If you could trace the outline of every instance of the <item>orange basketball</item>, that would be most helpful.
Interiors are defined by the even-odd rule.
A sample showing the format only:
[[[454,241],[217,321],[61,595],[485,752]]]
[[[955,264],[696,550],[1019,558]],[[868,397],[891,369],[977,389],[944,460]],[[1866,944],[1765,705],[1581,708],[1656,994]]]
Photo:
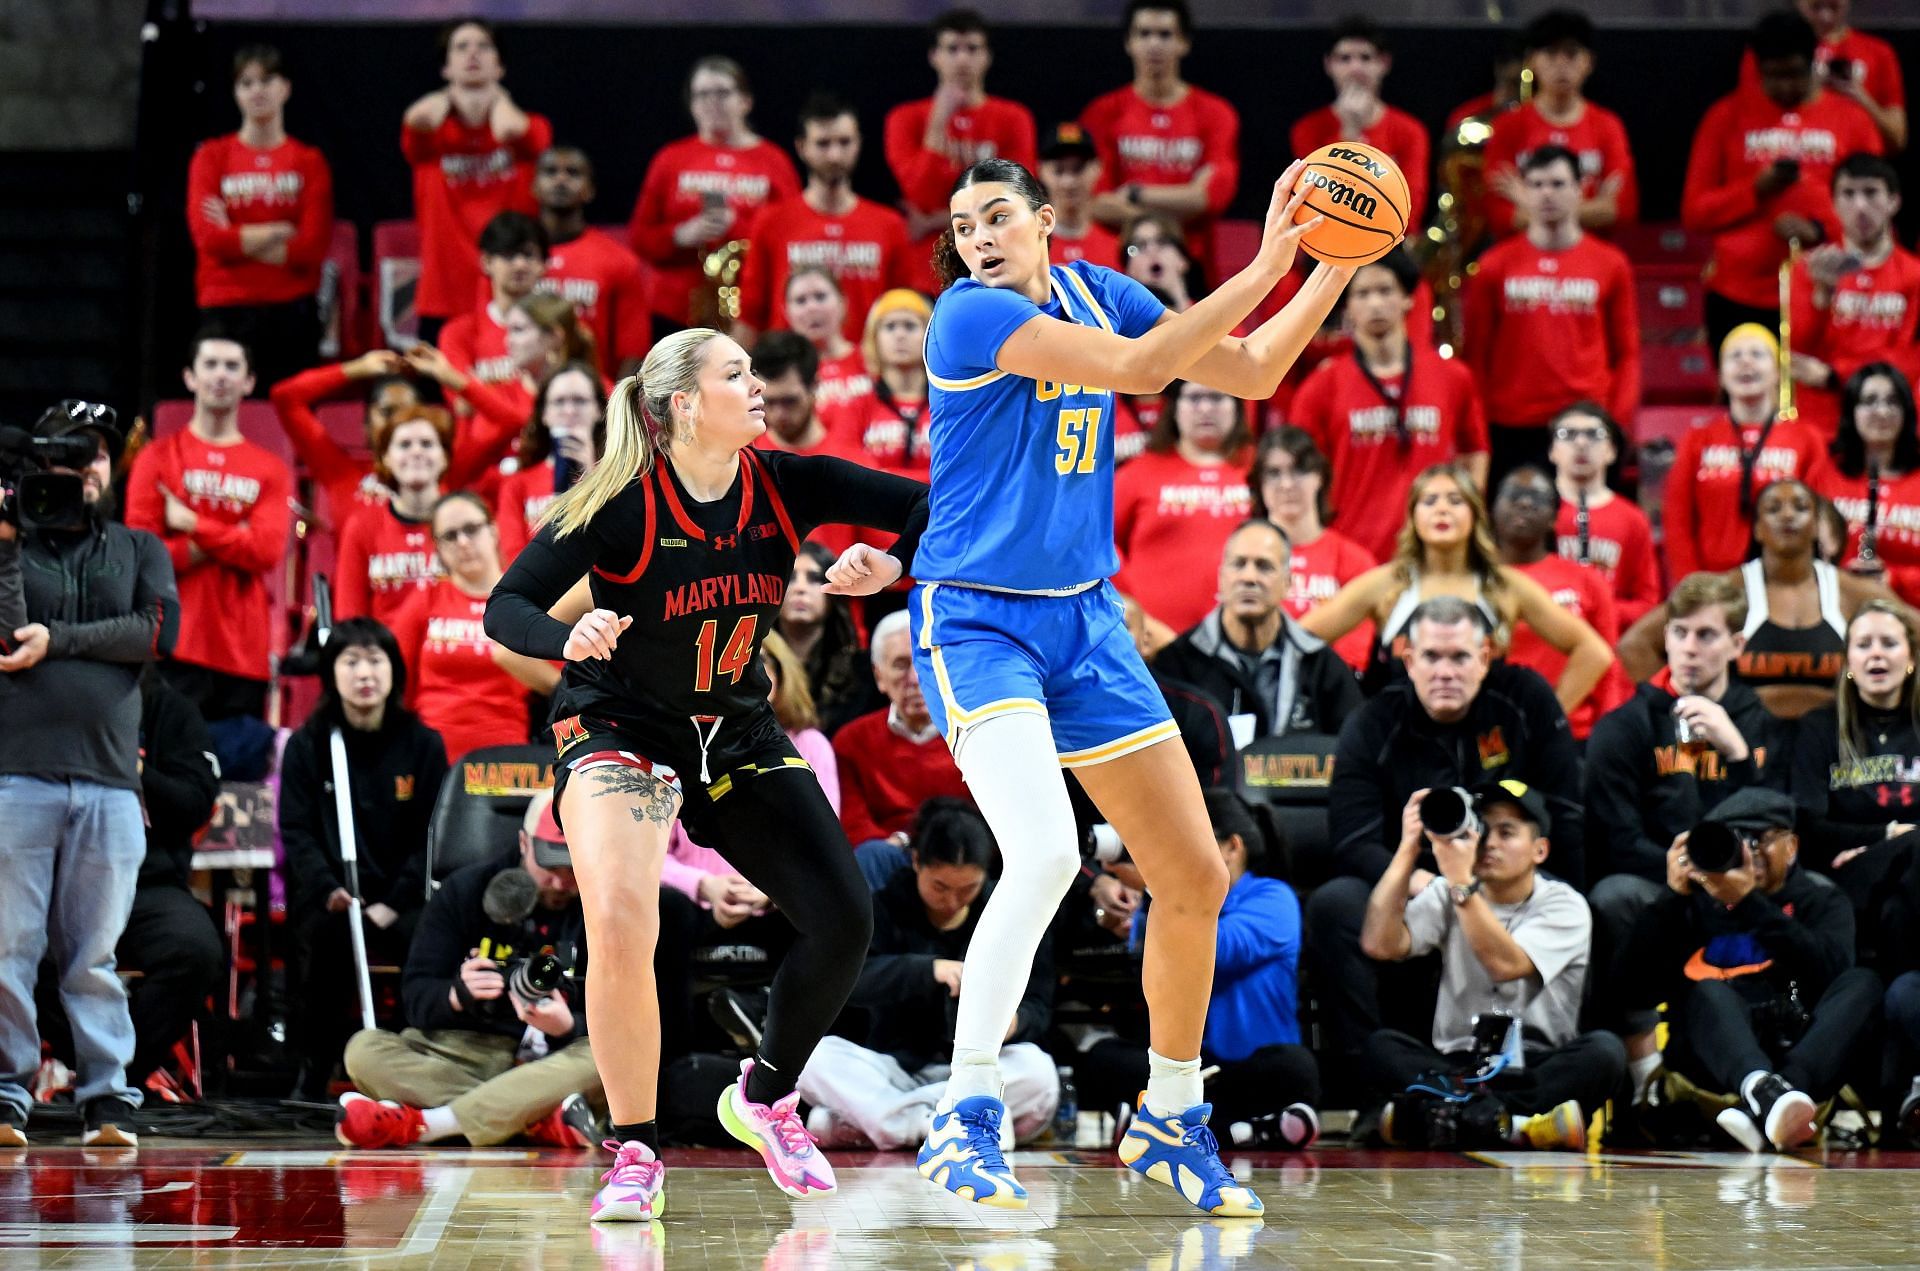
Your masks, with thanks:
[[[1301,247],[1313,258],[1333,264],[1358,265],[1378,260],[1402,241],[1408,226],[1410,195],[1406,179],[1391,157],[1378,149],[1361,143],[1342,141],[1322,147],[1308,155],[1299,181],[1313,187],[1294,217],[1297,224],[1318,215],[1327,219],[1301,240]]]

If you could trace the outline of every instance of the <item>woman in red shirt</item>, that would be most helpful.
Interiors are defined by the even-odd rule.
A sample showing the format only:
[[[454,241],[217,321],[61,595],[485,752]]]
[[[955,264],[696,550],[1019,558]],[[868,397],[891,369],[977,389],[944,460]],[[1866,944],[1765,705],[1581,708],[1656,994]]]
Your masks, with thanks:
[[[456,492],[437,499],[429,520],[442,576],[424,589],[413,591],[393,619],[395,637],[409,665],[407,705],[446,741],[449,761],[457,761],[462,753],[485,746],[523,744],[529,741],[528,690],[549,696],[561,676],[553,665],[509,651],[489,639],[483,630],[487,597],[503,575],[497,528],[485,501],[470,492]]]
[[[1808,484],[1837,508],[1849,530],[1839,561],[1847,571],[1883,582],[1909,604],[1920,602],[1920,438],[1916,429],[1916,405],[1910,385],[1894,366],[1883,362],[1863,366],[1844,387],[1838,435],[1830,454],[1817,463]]]
[[[452,423],[441,408],[423,407],[398,413],[376,433],[374,476],[393,493],[388,501],[359,508],[346,521],[340,537],[334,592],[335,615],[340,619],[369,615],[391,628],[396,612],[411,593],[431,584],[438,569],[431,542],[430,517],[448,469]]]
[[[1266,518],[1282,528],[1289,541],[1289,586],[1284,608],[1289,616],[1298,620],[1316,605],[1334,596],[1345,584],[1379,563],[1363,546],[1325,524],[1330,517],[1328,507],[1329,463],[1308,433],[1294,426],[1280,426],[1262,435],[1248,476],[1252,516]],[[1365,670],[1371,655],[1373,625],[1367,620],[1332,644],[1336,653],[1357,671]]]
[[[404,358],[389,349],[371,351],[347,362],[312,368],[274,385],[269,396],[307,476],[326,493],[328,513],[338,525],[360,506],[385,502],[391,493],[374,477],[372,460],[355,454],[330,433],[314,408],[319,402],[365,386],[365,434],[369,454],[375,437],[399,413],[419,408],[423,403]],[[456,474],[450,474],[455,485],[462,483]]]
[[[283,112],[291,90],[277,49],[263,44],[242,48],[234,59],[233,94],[244,120],[238,132],[204,142],[193,154],[188,177],[187,218],[197,255],[196,290],[202,326],[213,326],[250,346],[257,384],[270,384],[314,363],[320,330],[315,296],[333,231],[332,175],[320,151],[288,137]]]
[[[1245,412],[1236,398],[1191,380],[1168,385],[1169,406],[1143,452],[1115,477],[1114,506],[1116,546],[1122,563],[1114,585],[1137,600],[1147,615],[1178,633],[1193,627],[1215,607],[1219,558],[1233,529],[1248,517],[1251,497],[1246,477],[1250,437]]]
[[[567,363],[546,378],[536,395],[532,413],[518,444],[520,467],[502,481],[496,501],[500,557],[509,563],[525,545],[551,501],[592,470],[605,445],[605,396],[595,364],[577,361]]]
[[[881,295],[867,315],[860,351],[873,382],[870,393],[849,403],[842,418],[829,423],[846,429],[845,435],[862,450],[869,466],[926,481],[930,479],[925,341],[932,308],[919,292],[897,288]]]
[[[843,334],[847,313],[846,299],[837,279],[824,267],[810,266],[795,271],[789,278],[784,296],[788,321],[792,330],[812,342],[820,355],[814,395],[817,409],[830,421],[849,403],[870,393],[874,385],[864,352]]]

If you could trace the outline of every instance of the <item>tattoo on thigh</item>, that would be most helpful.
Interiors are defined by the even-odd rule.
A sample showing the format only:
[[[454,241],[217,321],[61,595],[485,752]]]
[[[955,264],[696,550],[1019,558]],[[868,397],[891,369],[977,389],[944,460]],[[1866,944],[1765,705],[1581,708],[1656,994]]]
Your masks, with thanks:
[[[651,822],[663,825],[670,825],[677,809],[678,799],[670,785],[651,774],[635,768],[609,766],[590,770],[584,775],[594,784],[589,797],[628,796],[639,801],[628,808],[635,822]]]

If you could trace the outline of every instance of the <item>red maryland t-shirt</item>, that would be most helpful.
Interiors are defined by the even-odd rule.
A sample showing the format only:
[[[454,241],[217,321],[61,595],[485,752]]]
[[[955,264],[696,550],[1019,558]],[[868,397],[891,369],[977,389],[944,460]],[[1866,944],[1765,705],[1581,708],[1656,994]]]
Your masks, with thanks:
[[[766,207],[754,221],[751,246],[740,279],[741,320],[761,331],[787,326],[784,299],[788,281],[794,270],[810,266],[824,267],[838,280],[848,309],[842,334],[858,343],[873,302],[888,289],[914,286],[917,281],[912,265],[904,218],[890,208],[860,197],[846,214],[825,215],[815,211],[799,195]]]
[[[930,415],[926,398],[896,398],[874,391],[821,415],[850,454],[857,452],[860,462],[873,469],[901,474],[923,482],[930,481]]]
[[[1804,257],[1792,275],[1792,343],[1794,351],[1807,353],[1832,366],[1841,385],[1860,368],[1875,361],[1892,362],[1910,381],[1920,377],[1920,259],[1896,245],[1885,262],[1841,275],[1825,307],[1814,307],[1812,279]],[[1796,385],[1799,416],[1830,439],[1838,432],[1840,391]]]
[[[1310,544],[1293,543],[1289,563],[1289,590],[1283,606],[1290,617],[1299,618],[1337,593],[1341,587],[1380,562],[1366,549],[1340,532],[1328,529]],[[1358,672],[1367,669],[1372,655],[1374,624],[1368,619],[1332,645],[1337,654]]]
[[[816,381],[815,394],[816,409],[824,415],[870,394],[873,388],[873,379],[867,369],[862,352],[857,346],[843,357],[821,361]]]
[[[368,615],[391,627],[398,611],[412,594],[427,589],[442,573],[428,522],[406,519],[389,504],[357,509],[341,531],[334,584],[334,612],[337,619]]]
[[[624,362],[642,360],[651,346],[651,299],[640,259],[628,248],[601,230],[589,228],[580,237],[550,247],[545,273],[535,289],[554,293],[571,302],[582,322],[593,331],[602,374],[613,376]]]
[[[1622,182],[1616,196],[1617,226],[1633,225],[1639,218],[1639,193],[1636,170],[1625,126],[1616,114],[1590,102],[1583,102],[1579,116],[1572,124],[1556,124],[1543,117],[1536,102],[1528,102],[1496,117],[1484,151],[1484,172],[1493,173],[1507,168],[1516,171],[1535,150],[1552,144],[1572,151],[1578,160],[1582,198],[1596,198],[1607,180],[1618,174]],[[1515,205],[1489,186],[1485,195],[1485,206],[1491,231],[1501,238],[1515,232]]]
[[[390,623],[409,670],[408,706],[445,741],[450,761],[483,746],[527,744],[529,733],[528,690],[491,659],[492,642],[483,631],[487,596],[467,596],[449,579],[444,578],[409,593]]]
[[[1611,586],[1618,623],[1623,631],[1665,598],[1649,520],[1644,512],[1631,501],[1614,494],[1606,503],[1588,505],[1587,564]],[[1555,525],[1559,557],[1577,563],[1581,557],[1577,505],[1563,500]]]
[[[1847,477],[1834,465],[1830,456],[1823,455],[1810,475],[1809,484],[1818,493],[1832,502],[1849,525],[1848,541],[1840,562],[1850,565],[1860,554],[1871,503],[1874,527],[1874,553],[1887,565],[1886,584],[1910,604],[1920,604],[1920,471],[1880,480],[1870,501],[1868,476]]]
[[[258,149],[244,144],[237,133],[206,141],[195,150],[189,169],[186,214],[197,254],[196,298],[200,308],[279,304],[314,295],[320,281],[322,264],[330,246],[333,228],[332,175],[319,150],[289,138],[276,147]],[[270,264],[245,255],[241,249],[241,227],[283,221],[296,225],[282,264]],[[228,226],[215,225],[207,216],[206,203],[216,199],[224,208]]]
[[[1098,97],[1084,109],[1079,121],[1094,142],[1101,164],[1100,193],[1132,185],[1177,185],[1189,183],[1203,166],[1208,169],[1205,214],[1186,223],[1188,253],[1211,276],[1212,224],[1231,205],[1239,179],[1239,113],[1223,98],[1188,84],[1180,100],[1167,106],[1148,103],[1131,84]]]
[[[1116,474],[1114,481],[1115,542],[1122,564],[1113,582],[1120,590],[1134,597],[1148,614],[1179,632],[1193,627],[1215,607],[1221,554],[1233,530],[1250,515],[1251,497],[1246,478],[1250,455],[1242,453],[1216,465],[1194,465],[1174,451],[1141,453]]]
[[[467,311],[482,277],[477,257],[480,233],[495,214],[509,210],[538,215],[531,188],[535,161],[552,143],[552,126],[543,115],[530,114],[528,130],[512,142],[500,142],[487,121],[470,126],[454,111],[436,128],[427,132],[402,126],[401,149],[412,168],[415,215],[420,230],[421,270],[415,309],[422,316],[445,318]]]
[[[128,479],[126,525],[160,536],[172,560],[180,596],[181,624],[173,656],[178,660],[250,680],[268,680],[276,629],[270,575],[284,559],[291,517],[292,473],[280,459],[244,438],[220,445],[201,439],[189,428],[149,444],[138,454]],[[198,524],[191,534],[167,529],[162,485],[197,514]]]
[[[1052,263],[1066,264],[1082,260],[1118,270],[1122,268],[1119,238],[1114,232],[1095,222],[1089,221],[1084,232],[1079,237],[1067,238],[1057,230],[1049,239],[1049,252]]]
[[[1767,483],[1791,476],[1805,481],[1826,447],[1816,431],[1798,421],[1736,427],[1727,415],[1710,423],[1687,431],[1678,445],[1666,488],[1664,531],[1670,577],[1677,581],[1696,571],[1726,572],[1744,562],[1752,533],[1752,509]],[[1750,456],[1752,500],[1743,508],[1741,499],[1744,457]]]
[[[441,331],[437,346],[457,368],[482,384],[499,384],[517,379],[518,373],[508,353],[503,313],[496,311],[491,303],[483,301],[477,308],[470,309],[449,320]]]
[[[1604,403],[1615,419],[1630,420],[1638,408],[1640,393],[1639,332],[1631,264],[1621,250],[1588,233],[1566,250],[1542,250],[1520,235],[1494,245],[1481,256],[1479,272],[1469,279],[1464,296],[1463,354],[1481,389],[1488,421],[1505,426],[1542,426],[1563,407],[1584,399]]]
[[[1748,307],[1773,308],[1779,303],[1778,269],[1788,255],[1788,243],[1774,230],[1777,217],[1792,212],[1818,223],[1827,241],[1837,241],[1842,231],[1830,200],[1833,168],[1853,152],[1882,153],[1879,130],[1861,107],[1834,92],[1819,90],[1813,101],[1793,110],[1784,110],[1759,91],[1740,89],[1719,100],[1708,111],[1695,134],[1683,193],[1682,216],[1687,229],[1715,238],[1705,279],[1711,291]],[[1798,161],[1800,178],[1786,190],[1762,199],[1753,182],[1778,159]]]
[[[704,282],[699,260],[725,239],[683,249],[673,239],[674,228],[700,214],[708,198],[722,198],[735,217],[726,239],[747,237],[755,215],[774,200],[797,195],[801,187],[795,167],[783,148],[761,138],[743,148],[717,146],[690,135],[659,150],[649,164],[628,226],[634,249],[655,268],[651,299],[654,311],[681,324],[693,323],[692,296]]]
[[[987,96],[978,107],[964,107],[948,117],[943,148],[930,149],[923,143],[933,104],[931,97],[899,105],[887,114],[884,134],[886,159],[906,204],[915,213],[940,213],[939,223],[928,233],[912,242],[912,258],[916,267],[913,286],[930,294],[939,290],[931,265],[932,249],[944,231],[950,190],[961,172],[979,160],[997,157],[1015,161],[1032,170],[1037,167],[1035,122],[1028,108],[1009,99]]]
[[[1842,36],[1821,41],[1815,50],[1815,72],[1823,72],[1834,62],[1851,62],[1853,80],[1863,88],[1869,97],[1882,106],[1905,104],[1903,73],[1897,56],[1891,45],[1881,38],[1850,28]],[[1757,64],[1749,48],[1743,54],[1740,71],[1739,86],[1759,91]]]
[[[1414,116],[1390,106],[1385,106],[1381,118],[1364,132],[1358,140],[1386,153],[1400,168],[1407,182],[1410,197],[1409,234],[1422,224],[1428,195],[1431,146],[1425,125]],[[1288,133],[1294,158],[1300,158],[1320,148],[1343,140],[1340,120],[1330,105],[1309,113],[1295,122]]]
[[[1548,590],[1555,606],[1585,620],[1611,648],[1618,643],[1619,625],[1611,588],[1596,570],[1551,554],[1532,564],[1512,566]],[[1592,691],[1567,715],[1573,738],[1585,741],[1598,718],[1630,696],[1632,687],[1616,660]],[[1568,659],[1524,622],[1515,622],[1506,658],[1509,663],[1532,668],[1551,684],[1557,684]]]
[[[1337,515],[1340,532],[1379,561],[1392,557],[1414,478],[1430,465],[1489,450],[1486,422],[1471,375],[1461,363],[1415,344],[1411,346],[1411,374],[1369,380],[1354,351],[1321,362],[1297,393],[1288,412],[1289,420],[1312,436],[1332,467],[1328,500]],[[1403,445],[1396,418],[1404,425],[1406,439]]]
[[[495,495],[495,517],[502,563],[509,563],[525,547],[546,509],[555,497],[555,463],[550,456],[546,461],[519,469],[503,478]]]

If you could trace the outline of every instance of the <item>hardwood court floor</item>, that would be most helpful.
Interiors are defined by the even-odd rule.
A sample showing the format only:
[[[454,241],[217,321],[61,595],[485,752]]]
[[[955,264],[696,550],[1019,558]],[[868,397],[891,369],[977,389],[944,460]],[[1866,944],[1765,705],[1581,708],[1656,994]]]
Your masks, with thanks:
[[[0,1155],[0,1268],[98,1270],[125,1268],[422,1267],[522,1269],[836,1271],[976,1268],[980,1271],[1141,1271],[1338,1266],[1545,1268],[1807,1268],[1920,1266],[1920,1155],[1859,1153],[1762,1160],[1718,1154],[1382,1154],[1341,1150],[1240,1158],[1270,1207],[1265,1222],[1207,1220],[1097,1152],[1023,1153],[1015,1160],[1033,1197],[1030,1211],[1015,1215],[959,1203],[919,1178],[904,1155],[840,1154],[840,1194],[790,1202],[741,1153],[671,1153],[665,1221],[590,1227],[584,1215],[601,1167],[583,1154],[516,1150],[353,1153],[324,1148],[170,1142],[117,1156],[54,1146]]]

